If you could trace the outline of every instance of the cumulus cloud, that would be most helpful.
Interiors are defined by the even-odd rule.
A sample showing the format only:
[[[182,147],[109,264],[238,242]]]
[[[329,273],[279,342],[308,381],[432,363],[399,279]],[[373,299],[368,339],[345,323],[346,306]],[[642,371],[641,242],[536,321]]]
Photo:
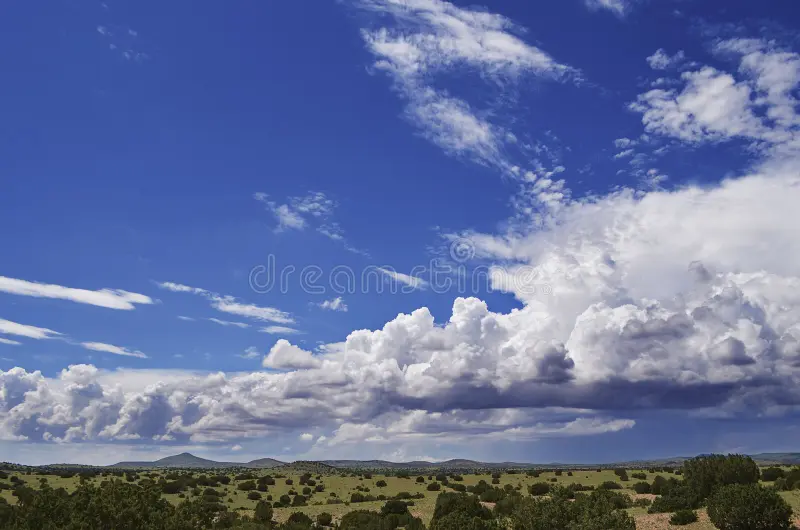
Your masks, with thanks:
[[[139,351],[131,350],[121,347],[104,343],[92,342],[85,342],[80,345],[86,349],[101,352],[110,353],[116,355],[134,357],[143,359],[148,358],[147,355]]]
[[[266,371],[232,374],[159,371],[100,371],[90,365],[71,366],[52,379],[17,367],[0,374],[0,437],[33,441],[128,440],[166,440],[208,443],[278,433],[326,432],[317,439],[316,446],[450,439],[538,440],[545,437],[586,436],[636,429],[635,413],[682,410],[701,415],[713,409],[732,418],[796,412],[800,406],[800,236],[795,207],[800,201],[800,160],[793,149],[796,116],[790,110],[795,84],[790,55],[773,67],[768,59],[778,52],[760,41],[733,41],[719,44],[719,52],[740,57],[737,76],[707,67],[683,74],[684,87],[667,97],[646,96],[639,100],[647,129],[692,143],[747,138],[761,141],[762,163],[745,175],[710,185],[651,191],[621,189],[607,195],[572,200],[569,190],[549,187],[545,202],[538,179],[527,180],[518,216],[505,233],[470,233],[476,256],[494,264],[490,277],[494,289],[514,295],[521,307],[504,313],[490,310],[486,302],[470,296],[454,300],[449,319],[437,323],[427,307],[399,315],[378,329],[353,330],[344,341],[310,352],[282,338],[262,360]],[[171,283],[167,289],[216,298],[204,290]],[[632,148],[633,140],[618,139],[617,148]],[[418,0],[419,10],[433,4]],[[396,4],[401,13],[411,2]]]
[[[242,303],[232,296],[222,295],[204,289],[171,282],[160,282],[156,284],[161,288],[177,293],[187,293],[201,296],[210,301],[211,307],[219,311],[259,321],[275,322],[281,324],[291,324],[295,322],[290,314],[274,308]],[[241,323],[228,323],[242,327],[246,327]],[[219,324],[223,321],[216,319],[209,319]]]
[[[514,136],[502,126],[491,122],[483,112],[475,109],[467,102],[433,86],[430,79],[441,73],[458,70],[472,71],[495,81],[512,82],[524,74],[559,80],[578,75],[577,71],[556,61],[544,51],[527,43],[515,34],[521,32],[512,22],[501,15],[459,7],[443,0],[358,0],[355,4],[367,12],[390,16],[395,24],[365,29],[362,34],[367,47],[376,58],[374,68],[392,76],[397,91],[408,101],[406,117],[419,128],[423,136],[449,153],[508,170],[510,166],[502,152],[505,144]],[[375,17],[382,22],[387,19]]]
[[[78,303],[119,310],[133,310],[137,304],[142,305],[153,304],[153,300],[147,296],[122,290],[103,289],[96,291],[66,287],[58,285],[40,283],[0,276],[0,292],[39,298],[45,298],[66,300]]]
[[[283,338],[276,342],[262,362],[263,367],[281,370],[297,370],[315,368],[321,366],[321,361],[310,352],[301,349],[293,345]]]
[[[314,438],[314,436],[312,434],[308,433],[304,433],[299,436],[300,440],[306,442],[312,441]]]
[[[330,300],[326,300],[318,304],[320,308],[333,311],[348,312],[348,306],[341,297],[337,297]]]

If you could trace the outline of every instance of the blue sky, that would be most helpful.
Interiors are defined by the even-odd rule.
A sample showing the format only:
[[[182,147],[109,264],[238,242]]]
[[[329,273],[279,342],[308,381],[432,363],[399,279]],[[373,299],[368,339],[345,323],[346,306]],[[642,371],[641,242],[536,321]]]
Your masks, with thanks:
[[[313,2],[56,2],[47,11],[15,2],[0,22],[0,71],[7,73],[0,100],[0,236],[0,446],[5,459],[32,463],[147,458],[187,450],[210,457],[445,459],[594,462],[732,450],[751,452],[792,449],[800,438],[796,425],[800,371],[800,227],[795,219],[800,146],[798,17],[790,3],[641,0],[497,1],[488,6],[438,0],[350,0]]]

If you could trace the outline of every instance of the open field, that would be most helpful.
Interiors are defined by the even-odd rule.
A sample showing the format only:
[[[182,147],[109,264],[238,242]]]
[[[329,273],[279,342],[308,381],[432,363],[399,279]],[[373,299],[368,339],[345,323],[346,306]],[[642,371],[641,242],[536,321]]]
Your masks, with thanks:
[[[275,507],[274,521],[285,522],[293,512],[302,512],[315,519],[318,514],[328,512],[336,519],[355,509],[379,511],[385,500],[396,496],[415,497],[408,510],[427,525],[430,521],[439,491],[429,491],[430,484],[440,484],[440,491],[452,491],[456,488],[474,486],[483,481],[498,487],[516,490],[527,497],[529,485],[542,482],[565,486],[576,484],[596,488],[605,482],[615,482],[621,486],[620,492],[630,495],[632,499],[646,498],[653,499],[654,495],[638,495],[631,489],[642,477],[622,481],[612,469],[570,470],[539,472],[538,477],[523,471],[468,473],[426,471],[410,473],[407,477],[373,473],[360,470],[340,470],[315,474],[303,473],[290,468],[285,470],[275,469],[251,470],[145,470],[125,472],[115,469],[100,470],[95,477],[84,478],[85,482],[99,486],[105,481],[113,479],[141,484],[165,482],[188,476],[200,480],[211,478],[217,485],[199,485],[195,488],[188,487],[179,493],[163,493],[163,497],[175,505],[186,499],[214,494],[228,509],[251,516],[259,500],[277,501],[302,495],[307,499],[302,506]],[[38,473],[34,471],[8,472],[9,478],[0,482],[8,487],[0,491],[0,496],[11,504],[18,502],[10,489],[12,477],[16,477],[29,487],[37,490],[45,483],[54,489],[62,488],[72,493],[82,481],[79,475],[66,476]],[[635,518],[637,528],[648,529],[670,528],[668,514],[647,514],[647,507],[634,507],[627,510]],[[629,474],[644,473],[646,481],[651,483],[657,475],[682,479],[680,475],[664,471],[629,470]],[[796,514],[800,512],[800,491],[781,492]],[[684,528],[702,530],[714,528],[702,509],[698,511],[699,521]],[[371,495],[378,499],[364,502],[350,502],[353,494]],[[441,486],[441,479],[447,476],[448,486]],[[259,480],[270,484],[259,486]]]

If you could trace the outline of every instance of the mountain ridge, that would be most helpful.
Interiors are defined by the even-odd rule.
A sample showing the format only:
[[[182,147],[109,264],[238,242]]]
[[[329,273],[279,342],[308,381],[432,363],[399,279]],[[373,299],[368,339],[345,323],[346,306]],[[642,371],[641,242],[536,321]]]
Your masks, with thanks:
[[[384,460],[329,460],[286,462],[271,458],[262,458],[244,462],[233,462],[217,461],[199,457],[187,452],[176,454],[153,461],[125,461],[103,467],[120,468],[238,468],[267,469],[291,466],[295,464],[319,464],[341,469],[467,469],[480,468],[484,469],[560,468],[631,466],[641,467],[656,466],[679,466],[690,457],[678,457],[622,461],[602,464],[594,463],[554,463],[486,462],[464,459],[454,459],[438,462],[421,461],[399,462],[392,462]],[[800,453],[761,453],[750,455],[757,463],[764,465],[774,464],[791,465],[800,464]]]

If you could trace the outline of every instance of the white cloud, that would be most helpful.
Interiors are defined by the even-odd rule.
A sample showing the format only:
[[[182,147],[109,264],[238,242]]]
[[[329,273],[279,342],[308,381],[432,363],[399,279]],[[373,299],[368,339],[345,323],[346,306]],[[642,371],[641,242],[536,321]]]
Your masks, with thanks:
[[[314,436],[312,434],[308,433],[304,433],[299,436],[300,440],[306,442],[312,441],[314,438]]]
[[[13,340],[0,337],[0,344],[13,345],[13,346],[22,345],[20,342]]]
[[[231,451],[236,452],[240,451],[244,448],[240,445],[238,444],[231,446]]]
[[[346,250],[357,254],[368,255],[365,251],[357,249],[349,244],[344,235],[344,231],[338,223],[332,219],[338,204],[323,193],[318,191],[312,191],[304,196],[289,197],[286,203],[280,204],[270,199],[268,194],[259,191],[253,195],[254,199],[262,203],[272,214],[278,222],[274,232],[278,233],[290,230],[302,231],[314,224],[317,232],[334,241],[341,242]]]
[[[9,335],[13,335],[25,337],[38,340],[56,338],[62,335],[61,333],[45,328],[40,328],[35,326],[25,325],[2,319],[0,319],[0,333]]]
[[[586,6],[592,11],[603,10],[607,10],[619,17],[624,17],[628,12],[632,4],[632,0],[584,0]]]
[[[188,293],[202,296],[210,301],[212,307],[218,311],[248,318],[260,321],[273,322],[281,324],[292,324],[294,321],[290,314],[271,307],[263,307],[251,304],[242,303],[232,296],[221,295],[204,289],[171,282],[160,282],[156,284],[161,288],[178,293]],[[231,324],[243,327],[241,323]],[[219,324],[221,321],[215,320],[211,320]]]
[[[513,33],[520,31],[512,22],[500,15],[459,7],[441,0],[359,0],[355,3],[368,12],[391,15],[395,26],[364,30],[363,37],[368,48],[376,57],[375,68],[390,74],[398,91],[408,102],[405,116],[420,129],[423,136],[451,154],[466,157],[507,170],[513,166],[505,158],[503,148],[506,143],[514,143],[515,136],[501,126],[492,123],[468,103],[434,87],[431,80],[439,73],[461,69],[475,72],[487,79],[503,83],[514,82],[519,76],[527,74],[554,79],[578,75],[577,71],[556,61],[542,50],[525,42]]]
[[[282,326],[267,326],[259,330],[260,332],[265,333],[279,335],[289,335],[302,334],[302,332],[296,329],[288,327]]]
[[[284,339],[279,339],[271,349],[263,361],[263,367],[282,370],[299,370],[319,367],[322,362],[310,352],[301,349],[293,345]]]
[[[116,355],[140,358],[145,359],[149,357],[140,351],[130,350],[122,347],[96,342],[85,342],[80,344],[83,348],[94,351],[109,353]]]
[[[185,316],[180,316],[180,314],[177,318],[180,320],[185,321],[195,321],[196,319],[191,317]]]
[[[208,320],[215,323],[226,327],[231,326],[238,327],[243,329],[251,327],[246,323],[228,321],[222,320],[215,318],[208,318]]]
[[[134,310],[136,304],[153,304],[153,300],[146,295],[119,290],[104,289],[96,291],[66,287],[58,285],[40,283],[0,276],[0,292],[32,297],[67,300],[73,302],[120,310]]]
[[[660,49],[646,59],[650,67],[655,70],[665,70],[679,66],[685,59],[685,54],[681,49],[672,56],[668,55],[664,49]]]
[[[385,267],[381,267],[377,269],[393,281],[397,282],[416,289],[424,289],[428,286],[428,282],[421,278],[394,271],[393,269]]]
[[[751,142],[751,148],[758,150],[770,150],[785,157],[794,158],[799,150],[798,129],[800,121],[796,111],[797,103],[794,92],[800,84],[800,55],[778,49],[775,44],[753,39],[735,39],[718,42],[713,49],[721,56],[737,58],[740,62],[738,77],[709,66],[693,71],[684,72],[681,76],[682,89],[654,89],[640,95],[630,108],[642,113],[642,120],[648,132],[668,136],[695,143],[724,141],[738,139]]]
[[[243,354],[237,355],[240,357],[246,359],[255,359],[261,357],[261,355],[256,347],[252,346],[247,348]]]
[[[347,312],[348,308],[347,304],[343,301],[342,297],[338,297],[333,299],[324,301],[318,304],[320,308],[329,310],[334,311]]]

